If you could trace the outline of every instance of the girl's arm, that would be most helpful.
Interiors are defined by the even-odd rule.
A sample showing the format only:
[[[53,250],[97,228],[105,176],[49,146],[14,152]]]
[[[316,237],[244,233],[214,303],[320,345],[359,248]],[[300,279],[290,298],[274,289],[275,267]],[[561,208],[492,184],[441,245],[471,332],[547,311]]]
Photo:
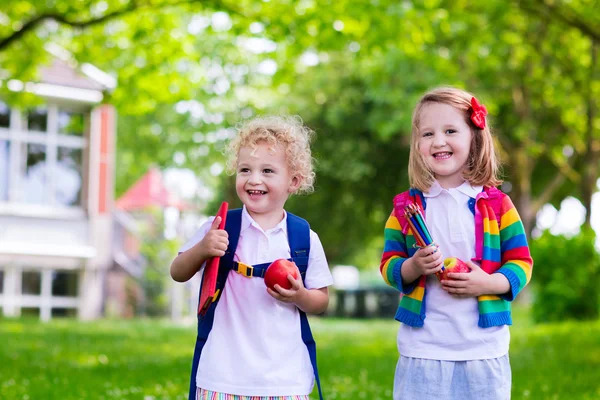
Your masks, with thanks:
[[[384,248],[380,265],[380,272],[385,282],[405,294],[411,293],[415,288],[417,284],[419,276],[411,266],[412,261],[409,256],[406,237],[403,233],[399,222],[395,215],[393,210],[386,223],[384,233]]]
[[[518,294],[530,281],[533,267],[533,262],[528,245],[524,227],[517,211],[509,196],[507,194],[502,201],[500,231],[501,253],[501,259],[502,267],[491,275],[500,274],[504,276],[508,282],[508,286],[500,297],[511,302]]]

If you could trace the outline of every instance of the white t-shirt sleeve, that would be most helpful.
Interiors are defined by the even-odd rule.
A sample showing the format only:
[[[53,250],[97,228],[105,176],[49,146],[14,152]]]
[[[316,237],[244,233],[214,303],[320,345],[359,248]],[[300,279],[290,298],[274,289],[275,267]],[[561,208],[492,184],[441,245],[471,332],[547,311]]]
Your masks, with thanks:
[[[333,285],[333,278],[331,274],[322,244],[317,234],[311,230],[310,233],[310,250],[308,266],[305,281],[305,285],[307,289],[318,289]]]
[[[214,216],[209,217],[207,221],[203,223],[196,233],[179,249],[179,254],[184,252],[188,250],[201,241],[209,230],[215,218]]]

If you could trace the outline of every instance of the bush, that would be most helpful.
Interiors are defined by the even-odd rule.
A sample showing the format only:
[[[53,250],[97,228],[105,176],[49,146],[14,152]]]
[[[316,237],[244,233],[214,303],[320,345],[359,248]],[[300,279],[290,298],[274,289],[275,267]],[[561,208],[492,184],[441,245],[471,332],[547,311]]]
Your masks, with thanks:
[[[592,229],[582,229],[580,234],[571,238],[560,235],[555,236],[546,231],[538,238],[533,241],[531,247],[534,264],[532,283],[535,295],[533,305],[532,316],[536,322],[560,321],[567,319],[575,319],[580,320],[597,318],[600,314],[600,292],[598,288],[600,281],[600,257],[594,246],[596,235]]]

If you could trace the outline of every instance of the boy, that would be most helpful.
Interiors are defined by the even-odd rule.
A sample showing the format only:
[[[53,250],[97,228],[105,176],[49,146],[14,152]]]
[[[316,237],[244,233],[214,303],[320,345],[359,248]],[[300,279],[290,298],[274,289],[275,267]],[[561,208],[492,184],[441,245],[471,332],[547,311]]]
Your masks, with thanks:
[[[310,249],[304,281],[288,275],[292,287],[287,291],[276,284],[275,291],[267,289],[262,279],[251,279],[234,271],[229,271],[218,303],[214,310],[214,323],[201,352],[195,378],[197,399],[223,398],[232,399],[244,399],[248,396],[268,396],[275,399],[307,399],[313,388],[315,368],[303,339],[301,322],[306,320],[305,313],[322,313],[328,306],[328,288],[333,282],[321,243],[316,233],[310,230]],[[314,179],[310,146],[312,131],[295,119],[276,117],[253,119],[240,127],[237,135],[228,145],[228,170],[236,172],[236,192],[243,205],[238,243],[234,253],[234,260],[249,265],[270,263],[274,260],[291,257],[288,230],[288,219],[299,219],[284,210],[285,202],[291,194],[312,191]],[[220,217],[206,222],[181,251],[171,266],[171,275],[175,281],[186,281],[202,268],[207,258],[224,256],[230,240],[226,231],[218,229]]]

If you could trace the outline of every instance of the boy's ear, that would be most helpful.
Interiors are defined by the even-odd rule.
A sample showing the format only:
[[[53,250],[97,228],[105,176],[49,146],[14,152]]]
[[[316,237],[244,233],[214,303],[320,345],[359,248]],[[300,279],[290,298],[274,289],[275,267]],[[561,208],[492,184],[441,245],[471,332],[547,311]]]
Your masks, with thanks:
[[[289,187],[288,190],[289,193],[294,193],[298,190],[300,186],[302,181],[300,177],[296,176],[293,176]]]

